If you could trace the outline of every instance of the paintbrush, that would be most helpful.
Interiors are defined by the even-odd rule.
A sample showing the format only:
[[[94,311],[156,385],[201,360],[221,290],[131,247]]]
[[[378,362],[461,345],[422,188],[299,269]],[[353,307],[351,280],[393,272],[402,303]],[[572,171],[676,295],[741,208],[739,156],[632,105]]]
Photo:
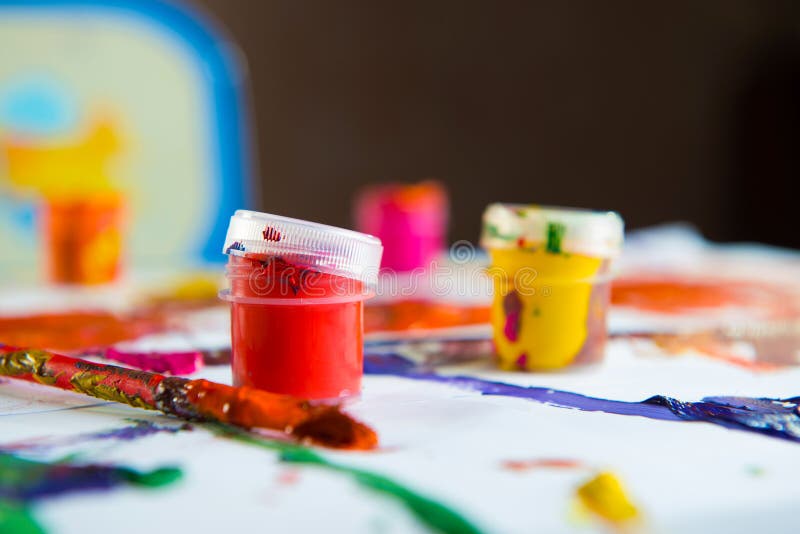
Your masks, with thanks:
[[[246,387],[235,387],[200,379],[195,380],[95,363],[42,350],[22,349],[0,344],[0,375],[46,385],[140,408],[157,410],[186,420],[219,422],[245,428],[262,428],[280,431],[297,440],[329,447],[366,450],[376,448],[378,440],[374,431],[343,412],[338,405],[313,404],[305,400]]]

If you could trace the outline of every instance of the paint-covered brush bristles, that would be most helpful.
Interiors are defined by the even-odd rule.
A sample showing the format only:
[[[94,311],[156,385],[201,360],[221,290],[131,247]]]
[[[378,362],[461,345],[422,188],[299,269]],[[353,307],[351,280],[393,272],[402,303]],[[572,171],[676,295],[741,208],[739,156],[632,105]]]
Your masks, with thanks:
[[[262,428],[280,431],[297,440],[328,447],[365,450],[377,447],[377,435],[372,429],[341,411],[339,406],[312,404],[305,400],[246,387],[235,387],[200,379],[194,380],[178,377],[167,377],[160,374],[95,363],[41,350],[23,349],[0,345],[0,375],[42,384],[140,408],[158,410],[167,414],[194,421],[212,421],[247,428]]]

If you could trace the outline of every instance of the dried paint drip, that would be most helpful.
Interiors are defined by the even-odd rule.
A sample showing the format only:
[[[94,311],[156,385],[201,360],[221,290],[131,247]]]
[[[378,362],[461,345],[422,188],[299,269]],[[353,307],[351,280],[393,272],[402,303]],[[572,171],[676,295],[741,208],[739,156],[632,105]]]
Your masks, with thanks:
[[[620,480],[613,474],[609,472],[604,472],[595,476],[577,489],[576,494],[579,501],[583,507],[597,517],[615,526],[621,526],[631,523],[639,518],[639,512],[628,496]]]
[[[706,422],[737,430],[742,430],[793,441],[800,443],[800,397],[780,399],[715,396],[695,402],[685,402],[669,397],[657,395],[640,402],[617,401],[587,396],[571,392],[542,387],[516,385],[463,375],[449,376],[441,375],[418,366],[412,361],[397,355],[365,355],[365,374],[386,375],[440,383],[488,395],[518,398],[556,407],[592,411],[670,421]]]
[[[466,534],[480,534],[481,530],[461,514],[444,504],[417,492],[386,476],[366,470],[352,467],[328,460],[311,449],[292,444],[262,439],[247,433],[226,427],[218,427],[217,432],[223,436],[230,437],[252,445],[279,452],[281,461],[293,464],[304,465],[320,468],[347,476],[363,488],[382,495],[403,505],[420,522],[436,532]]]
[[[0,346],[0,375],[47,385],[141,408],[158,410],[167,414],[190,420],[218,422],[248,428],[266,428],[281,431],[294,438],[323,446],[354,449],[372,449],[378,445],[377,435],[372,429],[342,412],[339,406],[312,405],[304,400],[245,387],[234,387],[202,380],[192,380],[94,363],[48,352]]]
[[[44,499],[72,493],[106,490],[121,486],[133,486],[155,488],[173,483],[181,477],[181,471],[174,467],[165,467],[151,471],[143,472],[120,466],[93,464],[76,464],[65,462],[42,462],[25,459],[15,455],[0,452],[0,532],[29,533],[44,532],[31,513],[29,506]]]
[[[503,299],[503,308],[506,318],[505,326],[503,331],[505,336],[509,341],[514,342],[518,340],[521,319],[522,303],[516,291],[510,290],[508,294]]]

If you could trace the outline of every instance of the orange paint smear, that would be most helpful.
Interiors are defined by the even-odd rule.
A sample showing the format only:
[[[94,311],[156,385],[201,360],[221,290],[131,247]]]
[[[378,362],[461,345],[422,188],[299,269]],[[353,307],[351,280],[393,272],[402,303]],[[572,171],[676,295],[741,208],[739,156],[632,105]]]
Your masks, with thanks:
[[[538,469],[576,469],[586,467],[583,463],[577,460],[569,459],[550,458],[548,459],[518,460],[512,460],[504,461],[502,465],[505,469],[521,472]]]
[[[193,380],[186,383],[187,399],[202,416],[217,421],[247,428],[269,428],[283,431],[299,440],[329,447],[363,450],[374,449],[378,444],[378,437],[374,430],[342,412],[339,406],[313,405],[304,400],[247,387],[235,387],[202,380]]]
[[[612,285],[611,299],[612,305],[632,307],[642,310],[662,313],[677,314],[705,309],[717,309],[727,307],[738,307],[750,309],[764,316],[773,318],[797,316],[800,312],[800,306],[790,298],[788,300],[786,289],[777,285],[748,281],[731,281],[673,276],[653,277],[631,276],[615,280]]]
[[[419,329],[429,329],[486,324],[490,323],[490,306],[464,306],[448,303],[420,300],[404,300],[390,303],[366,304],[364,313],[365,327],[365,332],[390,331],[399,331]]]
[[[37,347],[66,351],[109,346],[120,341],[131,340],[163,329],[164,321],[160,316],[144,317],[119,317],[111,313],[99,311],[86,311],[7,317],[0,317],[0,343],[14,346]]]

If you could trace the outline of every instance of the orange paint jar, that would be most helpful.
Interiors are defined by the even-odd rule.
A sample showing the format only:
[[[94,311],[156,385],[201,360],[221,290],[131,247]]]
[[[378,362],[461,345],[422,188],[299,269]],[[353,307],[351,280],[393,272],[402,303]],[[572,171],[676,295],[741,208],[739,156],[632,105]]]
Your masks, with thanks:
[[[123,231],[125,220],[124,200],[119,194],[109,193],[78,198],[53,198],[45,200],[40,218],[44,244],[48,278],[52,283],[75,284],[99,284],[112,282],[120,276],[121,268]]]

